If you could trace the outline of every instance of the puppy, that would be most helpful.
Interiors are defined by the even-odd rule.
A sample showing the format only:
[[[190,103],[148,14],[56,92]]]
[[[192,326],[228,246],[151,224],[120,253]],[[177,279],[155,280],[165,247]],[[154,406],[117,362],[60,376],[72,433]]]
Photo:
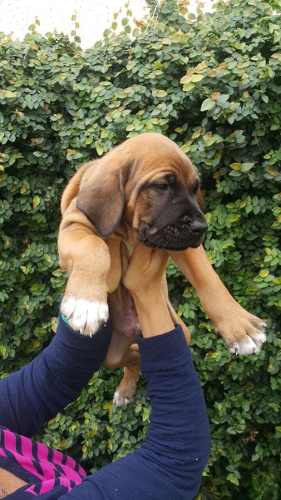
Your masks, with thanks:
[[[113,322],[113,335],[105,365],[111,368],[124,366],[124,376],[114,398],[116,405],[126,404],[134,395],[139,374],[139,356],[135,340],[139,330],[133,304],[129,294],[122,284],[122,277],[126,271],[130,254],[139,242],[147,246],[167,251],[195,288],[208,315],[232,352],[238,354],[249,354],[258,352],[266,339],[264,332],[265,323],[242,308],[230,295],[209,263],[202,245],[207,226],[201,207],[200,183],[197,172],[188,158],[176,144],[161,134],[147,133],[129,139],[100,159],[84,164],[68,183],[61,200],[62,221],[59,228],[58,247],[61,267],[69,276],[64,297],[61,306],[61,311],[68,319],[71,326],[85,335],[93,335],[108,318],[109,312]],[[190,333],[169,302],[166,279],[162,285],[173,321],[182,325],[188,342],[190,341]]]

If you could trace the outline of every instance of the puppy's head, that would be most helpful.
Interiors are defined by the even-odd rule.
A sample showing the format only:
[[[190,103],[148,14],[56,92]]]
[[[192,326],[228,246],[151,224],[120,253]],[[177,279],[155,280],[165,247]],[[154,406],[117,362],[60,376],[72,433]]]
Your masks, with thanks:
[[[132,227],[137,233],[138,239],[148,246],[173,250],[181,250],[186,248],[199,246],[203,240],[207,227],[200,205],[201,200],[200,185],[197,173],[190,161],[175,143],[160,134],[150,133],[137,136],[128,140],[113,150],[87,170],[82,179],[77,200],[77,207],[86,214],[102,237],[106,237],[113,233],[120,225],[126,224]]]

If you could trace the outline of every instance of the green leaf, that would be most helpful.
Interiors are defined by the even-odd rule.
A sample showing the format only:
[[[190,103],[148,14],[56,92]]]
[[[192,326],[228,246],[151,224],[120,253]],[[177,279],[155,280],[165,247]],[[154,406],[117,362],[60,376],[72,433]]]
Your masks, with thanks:
[[[0,98],[3,98],[12,99],[17,97],[17,93],[13,91],[7,90],[2,90],[4,89],[0,90]]]
[[[34,209],[38,207],[40,205],[41,199],[38,195],[35,195],[32,200],[32,205]]]
[[[236,171],[240,171],[241,169],[241,163],[238,163],[234,162],[236,163],[231,163],[230,166],[230,168]]]
[[[208,98],[202,102],[201,108],[200,108],[202,112],[210,110],[214,108],[216,104],[216,102]]]
[[[165,90],[159,89],[153,89],[152,94],[155,97],[162,98],[167,96],[167,92]]]
[[[99,143],[95,143],[95,147],[98,155],[101,156],[103,155],[104,151],[103,146]]]
[[[204,78],[204,75],[200,74],[192,73],[188,73],[188,74],[181,78],[180,82],[185,85],[189,83],[196,83],[200,81]]]
[[[226,477],[227,481],[228,481],[235,485],[235,486],[239,486],[239,480],[235,474],[233,473],[228,473]]]
[[[194,74],[193,76],[192,74],[191,81],[193,82],[197,82],[201,81],[204,77],[204,75],[200,74]]]

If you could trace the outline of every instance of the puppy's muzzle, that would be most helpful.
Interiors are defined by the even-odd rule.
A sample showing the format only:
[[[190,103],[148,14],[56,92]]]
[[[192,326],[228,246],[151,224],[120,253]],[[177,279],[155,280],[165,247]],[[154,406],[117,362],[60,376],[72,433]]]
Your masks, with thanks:
[[[183,250],[189,247],[197,248],[203,241],[208,227],[203,215],[192,220],[189,215],[186,214],[181,217],[173,224],[168,224],[160,229],[158,230],[155,226],[142,222],[139,229],[139,238],[146,246],[170,250]]]

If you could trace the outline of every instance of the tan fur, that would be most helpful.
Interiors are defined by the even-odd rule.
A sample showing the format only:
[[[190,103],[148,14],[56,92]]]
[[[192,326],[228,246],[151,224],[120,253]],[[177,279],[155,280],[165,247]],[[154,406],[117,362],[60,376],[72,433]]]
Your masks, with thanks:
[[[64,190],[61,200],[61,212],[63,215],[65,211],[68,206],[69,206],[71,202],[77,195],[80,187],[80,183],[83,175],[88,167],[88,164],[84,164],[74,175]]]
[[[186,185],[192,184],[195,175],[195,171],[190,161],[173,142],[158,134],[142,134],[124,143],[99,160],[87,163],[80,168],[68,183],[62,197],[61,203],[62,219],[59,230],[58,244],[61,268],[69,273],[65,295],[106,303],[108,292],[111,315],[114,325],[114,332],[105,363],[110,368],[125,367],[124,377],[118,389],[124,401],[133,397],[139,374],[139,353],[133,339],[123,335],[121,329],[123,324],[130,324],[130,320],[124,320],[124,302],[126,302],[126,291],[118,288],[127,265],[130,252],[136,243],[136,230],[140,215],[144,212],[146,200],[139,196],[140,189],[148,179],[154,178],[167,169],[174,171]],[[243,309],[232,297],[222,283],[209,262],[202,246],[178,252],[170,252],[172,258],[195,288],[208,315],[228,345],[254,332],[254,327],[259,328],[262,321]],[[122,203],[126,203],[121,225],[103,240],[97,233],[96,227],[76,205],[80,197],[83,210],[92,210],[91,203],[96,203],[95,211],[103,210],[106,203],[114,202],[113,210],[99,214],[98,222],[105,231]],[[175,311],[169,300],[166,279],[163,283],[163,291],[166,295],[169,310],[174,322],[182,325],[188,342],[190,342],[189,330]],[[150,143],[153,135],[154,144]],[[84,333],[91,333],[86,329]],[[118,195],[118,199],[112,199]]]

